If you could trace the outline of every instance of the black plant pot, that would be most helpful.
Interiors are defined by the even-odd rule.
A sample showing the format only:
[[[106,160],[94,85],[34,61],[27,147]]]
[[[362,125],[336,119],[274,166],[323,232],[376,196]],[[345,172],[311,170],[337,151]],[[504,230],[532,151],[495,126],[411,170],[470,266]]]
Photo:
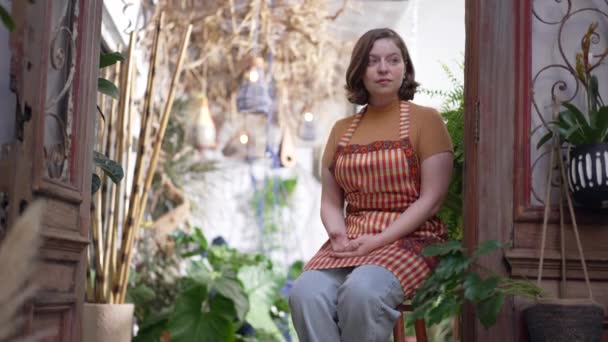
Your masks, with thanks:
[[[576,204],[589,208],[602,209],[608,208],[608,143],[601,143],[599,144],[593,144],[576,146],[570,150],[570,161],[567,169],[569,186]]]
[[[538,303],[524,310],[524,316],[527,326],[530,339],[530,342],[600,342],[602,337],[603,329],[603,321],[604,311],[602,307],[596,304],[576,304]]]

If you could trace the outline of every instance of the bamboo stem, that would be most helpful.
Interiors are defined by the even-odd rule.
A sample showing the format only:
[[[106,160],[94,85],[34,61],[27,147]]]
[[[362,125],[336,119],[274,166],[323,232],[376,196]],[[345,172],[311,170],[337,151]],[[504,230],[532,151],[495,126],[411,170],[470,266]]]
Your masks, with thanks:
[[[125,114],[130,110],[131,104],[131,88],[134,63],[133,51],[135,42],[135,32],[132,32],[129,39],[129,45],[127,51],[126,62],[121,73],[120,84],[121,95],[117,110],[119,118],[116,135],[115,144],[116,153],[115,157],[117,161],[123,165],[124,153],[124,140]],[[109,232],[108,237],[110,248],[110,253],[106,259],[106,263],[111,270],[110,275],[110,279],[107,285],[110,296],[113,303],[118,303],[114,289],[118,280],[117,278],[119,273],[117,269],[116,258],[118,251],[118,242],[119,228],[124,219],[121,223],[121,207],[124,207],[124,202],[121,201],[123,192],[126,187],[122,185],[125,181],[124,177],[122,181],[114,185],[112,191],[110,199],[111,221],[111,228]],[[125,176],[128,173],[128,168],[123,168]]]
[[[100,111],[103,115],[103,120],[100,120],[100,130],[98,133],[98,140],[96,149],[104,155],[108,153],[106,141],[109,139],[109,126],[108,122],[112,120],[111,113],[108,117],[107,110],[107,98],[100,92],[98,102]],[[102,191],[102,195],[96,199],[96,203],[97,217],[101,217],[101,221],[97,223],[102,227],[102,232],[104,231],[105,223],[106,206],[104,189],[105,190],[103,174],[99,168],[95,168],[102,182],[102,189],[97,190]],[[110,78],[110,72],[103,68],[102,75],[105,79]],[[106,250],[107,245],[104,243],[104,250]]]
[[[102,301],[103,299],[101,294],[103,286],[103,269],[101,263],[102,254],[101,233],[97,218],[95,216],[96,210],[94,205],[91,208],[92,225],[93,245],[95,251],[93,255],[95,265],[95,269],[94,294],[96,301]]]
[[[155,172],[166,129],[170,116],[174,100],[176,87],[181,74],[192,29],[192,25],[188,25],[187,29],[182,41],[178,59],[169,90],[168,95],[163,112],[159,130],[157,134],[154,148],[144,185],[143,190],[139,204],[137,208],[137,214],[133,233],[130,240],[131,247],[139,229],[144,212],[147,199],[146,195],[150,189]],[[126,294],[126,286],[123,286],[120,298],[124,301]],[[132,247],[129,251],[128,262],[130,263],[132,252]]]
[[[86,285],[86,301],[89,302],[94,302],[95,298],[94,297],[94,289],[92,275],[91,257],[92,251],[92,246],[88,246],[87,251],[87,265],[88,265],[86,273],[87,280]]]
[[[108,215],[105,219],[106,232],[105,237],[105,247],[106,253],[104,256],[104,275],[106,282],[104,286],[108,302],[112,304],[110,285],[112,281],[113,267],[111,263],[111,258],[114,253],[114,247],[112,244],[113,237],[117,228],[114,224],[115,215],[114,208],[114,198],[116,190],[116,186],[111,186],[108,197],[108,183],[110,181],[106,175],[103,184],[103,201],[105,204],[104,215]],[[106,155],[110,158],[114,159],[117,153],[116,142],[116,127],[113,121],[120,122],[116,112],[117,106],[116,101],[112,101],[108,118],[108,130],[105,143]],[[122,80],[120,69],[123,67],[121,63],[114,64],[114,73],[113,82],[117,83],[122,87],[120,80]]]
[[[140,185],[143,167],[143,161],[147,143],[148,129],[150,125],[151,107],[153,92],[154,80],[159,43],[160,34],[163,27],[164,13],[161,12],[157,25],[152,50],[150,57],[149,69],[146,92],[146,96],[144,102],[143,119],[139,137],[138,156],[136,160],[134,171],[132,191],[127,216],[123,226],[123,230],[120,254],[120,259],[118,262],[118,281],[113,290],[118,299],[119,304],[123,302],[123,298],[122,293],[126,292],[126,287],[128,279],[128,270],[130,261],[135,222],[136,208],[141,191]]]

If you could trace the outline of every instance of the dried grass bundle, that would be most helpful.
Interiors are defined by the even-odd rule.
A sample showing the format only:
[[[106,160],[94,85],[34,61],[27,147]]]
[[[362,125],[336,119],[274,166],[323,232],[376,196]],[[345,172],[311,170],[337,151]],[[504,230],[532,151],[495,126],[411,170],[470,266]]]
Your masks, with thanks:
[[[185,73],[177,91],[185,95],[206,94],[212,107],[212,112],[233,116],[236,111],[235,98],[242,78],[252,57],[264,57],[266,66],[276,91],[274,95],[279,119],[293,128],[305,108],[322,101],[342,91],[342,77],[346,67],[344,59],[349,47],[335,41],[329,30],[329,24],[336,19],[347,5],[345,0],[343,8],[330,14],[327,0],[225,0],[221,1],[183,0],[161,0],[157,1],[144,1],[144,9],[151,22],[163,11],[166,16],[166,38],[164,50],[169,52],[159,60],[158,74],[166,73],[172,69],[172,53],[178,51],[179,35],[189,23],[194,26],[189,52],[190,62],[184,66]],[[145,27],[144,44],[152,46],[153,27]]]

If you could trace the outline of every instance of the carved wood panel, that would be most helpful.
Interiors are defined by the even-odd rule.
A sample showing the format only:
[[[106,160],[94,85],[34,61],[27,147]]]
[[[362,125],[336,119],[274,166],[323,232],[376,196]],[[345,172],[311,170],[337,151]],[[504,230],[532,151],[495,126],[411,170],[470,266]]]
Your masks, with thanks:
[[[86,250],[88,243],[93,136],[100,41],[101,0],[65,0],[61,1],[13,1],[12,14],[17,23],[21,23],[11,37],[12,67],[11,71],[18,102],[15,141],[6,145],[11,148],[0,159],[0,168],[9,180],[0,183],[0,193],[6,193],[8,205],[4,206],[0,197],[0,219],[5,206],[8,226],[12,223],[22,210],[36,198],[46,202],[43,224],[44,243],[41,249],[41,264],[37,279],[41,288],[30,306],[26,334],[51,329],[54,335],[47,337],[48,341],[81,341],[81,319],[86,277]]]

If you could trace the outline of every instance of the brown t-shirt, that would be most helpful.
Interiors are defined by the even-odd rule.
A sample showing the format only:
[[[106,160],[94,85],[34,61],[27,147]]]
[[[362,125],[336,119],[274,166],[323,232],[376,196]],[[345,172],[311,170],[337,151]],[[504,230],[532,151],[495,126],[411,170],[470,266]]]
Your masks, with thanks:
[[[449,151],[453,151],[452,142],[442,117],[434,108],[420,106],[410,102],[409,111],[410,118],[409,137],[420,162],[437,153]],[[365,144],[380,140],[399,140],[399,123],[400,117],[399,102],[397,101],[382,107],[369,106],[353,135],[349,144]],[[336,122],[331,131],[324,152],[322,162],[323,167],[330,167],[335,151],[341,138],[350,126],[354,116],[349,116]]]

